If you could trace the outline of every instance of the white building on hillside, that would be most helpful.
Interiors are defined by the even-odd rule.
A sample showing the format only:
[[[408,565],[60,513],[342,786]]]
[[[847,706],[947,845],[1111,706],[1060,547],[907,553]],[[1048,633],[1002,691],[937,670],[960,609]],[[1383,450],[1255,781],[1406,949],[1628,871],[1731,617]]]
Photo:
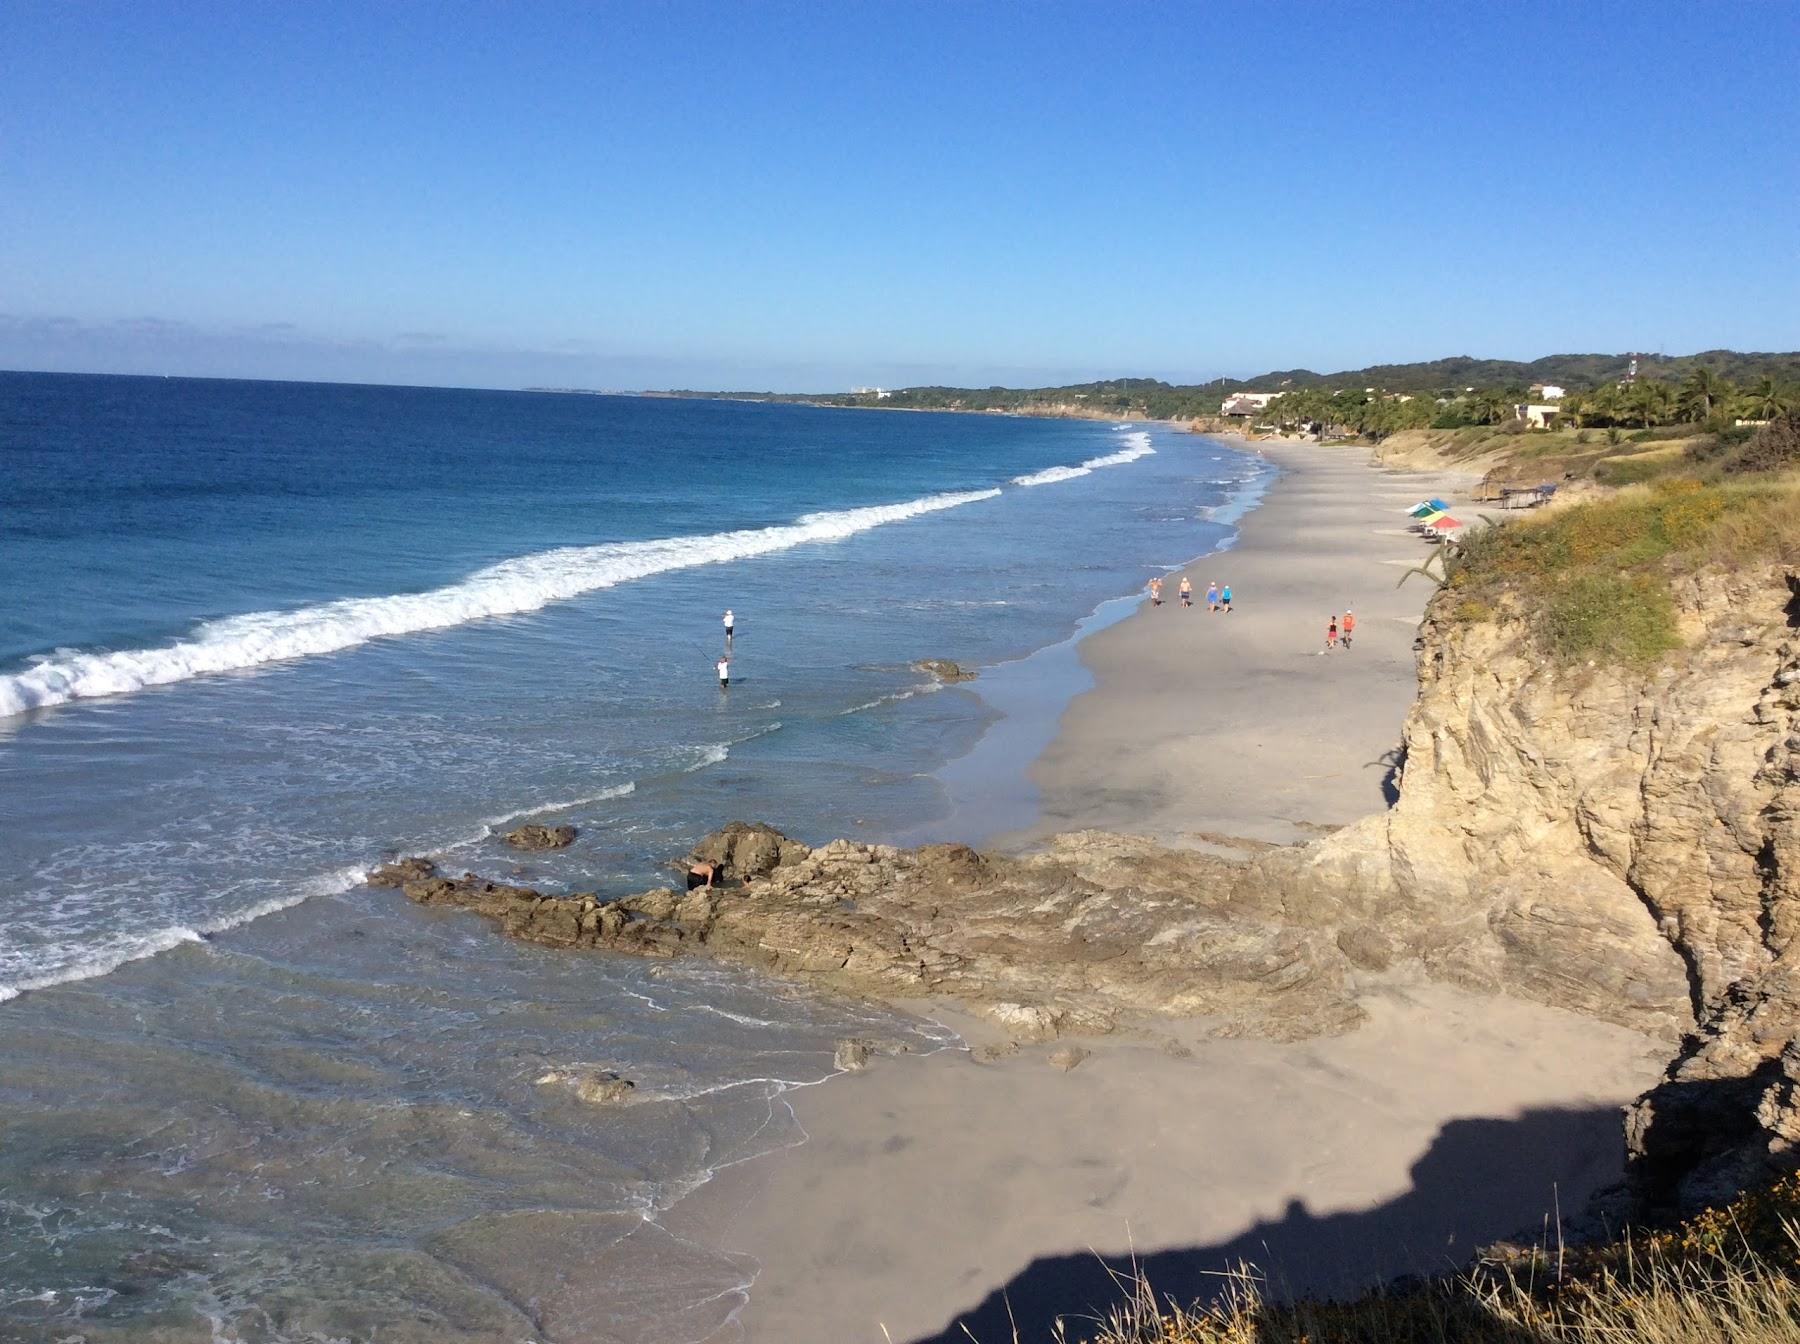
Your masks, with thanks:
[[[1231,395],[1222,402],[1220,414],[1226,416],[1250,416],[1266,408],[1271,401],[1282,393],[1276,392],[1257,392],[1243,391]]]

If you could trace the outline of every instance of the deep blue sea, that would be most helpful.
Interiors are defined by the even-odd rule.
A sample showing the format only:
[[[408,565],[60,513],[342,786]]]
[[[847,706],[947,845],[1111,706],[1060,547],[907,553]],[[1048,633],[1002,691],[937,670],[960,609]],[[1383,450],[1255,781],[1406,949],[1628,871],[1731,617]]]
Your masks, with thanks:
[[[1028,754],[1054,726],[1055,703],[1009,720],[1006,690],[1162,571],[1229,542],[1229,521],[1261,487],[1262,463],[1168,426],[857,411],[723,401],[0,373],[0,1132],[0,1338],[725,1341],[755,1265],[670,1239],[656,1217],[719,1166],[798,1140],[781,1093],[828,1076],[839,1036],[874,1036],[930,1050],[950,1039],[933,1025],[717,969],[518,948],[468,917],[422,911],[359,880],[382,857],[411,852],[557,889],[642,890],[702,833],[732,818],[765,819],[806,840],[976,838],[1029,819]],[[640,1103],[602,1112],[537,1079],[573,1064],[619,1068],[640,1082]],[[521,858],[493,833],[525,819],[580,827],[570,850]],[[943,656],[983,670],[986,679],[942,691],[910,665]],[[714,678],[727,607],[736,613],[729,691]]]

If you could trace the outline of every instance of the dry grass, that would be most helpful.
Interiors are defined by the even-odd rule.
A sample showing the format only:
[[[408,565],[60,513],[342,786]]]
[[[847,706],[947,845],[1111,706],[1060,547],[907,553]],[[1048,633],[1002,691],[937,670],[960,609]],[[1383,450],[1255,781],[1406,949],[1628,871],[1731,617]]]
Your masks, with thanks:
[[[1646,670],[1680,647],[1669,579],[1675,574],[1710,568],[1732,572],[1763,565],[1800,563],[1800,474],[1707,482],[1684,476],[1624,487],[1605,497],[1489,529],[1470,537],[1446,584],[1453,597],[1452,618],[1464,621],[1483,620],[1507,606],[1524,613],[1540,645],[1560,664],[1594,661]]]
[[[1407,1284],[1342,1303],[1274,1300],[1253,1268],[1244,1265],[1224,1277],[1217,1300],[1191,1308],[1160,1300],[1141,1278],[1124,1280],[1122,1301],[1086,1329],[1066,1328],[1055,1344],[1455,1344],[1800,1344],[1800,1177],[1791,1176],[1672,1229],[1568,1253],[1547,1246],[1457,1275]]]

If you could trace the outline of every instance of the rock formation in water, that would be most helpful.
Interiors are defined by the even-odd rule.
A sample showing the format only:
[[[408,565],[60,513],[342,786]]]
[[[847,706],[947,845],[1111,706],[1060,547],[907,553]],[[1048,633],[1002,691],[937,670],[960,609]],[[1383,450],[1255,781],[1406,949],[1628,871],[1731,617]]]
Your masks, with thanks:
[[[916,661],[913,665],[915,670],[928,674],[941,682],[952,683],[975,679],[978,674],[973,670],[964,668],[956,661],[945,659],[930,658]]]
[[[550,850],[564,848],[573,843],[577,836],[576,828],[566,825],[551,827],[535,824],[526,824],[499,836],[503,841],[514,848],[530,851]]]
[[[1213,1017],[1221,1031],[1289,1039],[1349,1028],[1360,1019],[1345,957],[1330,930],[1300,927],[1264,899],[1242,866],[1134,838],[1087,832],[1059,837],[1046,853],[1018,858],[987,856],[955,844],[907,850],[837,840],[813,850],[765,826],[736,823],[704,840],[693,857],[718,864],[725,886],[682,893],[659,888],[609,903],[585,893],[557,897],[475,876],[401,875],[405,894],[419,904],[459,906],[495,919],[508,935],[552,945],[603,948],[649,956],[705,954],[841,992],[893,1000],[942,995],[962,1000],[1019,1038],[1047,1038],[1067,1031],[1110,1032],[1122,1017],[1158,1014]]]

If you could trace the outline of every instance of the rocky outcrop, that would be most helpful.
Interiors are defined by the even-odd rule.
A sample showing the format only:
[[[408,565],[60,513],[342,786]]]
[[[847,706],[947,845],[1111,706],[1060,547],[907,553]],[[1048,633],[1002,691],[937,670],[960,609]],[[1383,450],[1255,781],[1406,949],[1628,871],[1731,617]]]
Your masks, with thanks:
[[[846,993],[892,1000],[937,995],[956,997],[1021,1039],[1112,1030],[1121,1018],[1160,1013],[1213,1018],[1219,1032],[1289,1039],[1347,1029],[1360,1019],[1346,959],[1329,931],[1296,925],[1241,865],[1136,839],[1087,832],[1059,837],[1047,853],[1017,858],[982,855],[957,844],[905,850],[839,840],[812,850],[765,826],[737,823],[704,839],[692,857],[718,863],[732,885],[680,893],[661,888],[607,903],[585,892],[559,897],[478,877],[421,876],[404,883],[406,896],[419,904],[459,906],[495,920],[508,935],[555,946],[601,948],[648,956],[704,954]]]
[[[590,1104],[609,1105],[631,1101],[637,1098],[636,1083],[612,1070],[578,1066],[565,1070],[553,1070],[534,1080],[537,1086],[565,1086],[571,1089],[579,1099]]]
[[[975,679],[978,674],[973,670],[964,668],[956,662],[948,659],[921,659],[912,664],[915,670],[928,674],[941,682],[952,683]]]
[[[502,834],[500,838],[513,848],[530,851],[550,850],[564,848],[573,843],[577,836],[577,828],[567,825],[551,827],[535,824],[528,824]]]

